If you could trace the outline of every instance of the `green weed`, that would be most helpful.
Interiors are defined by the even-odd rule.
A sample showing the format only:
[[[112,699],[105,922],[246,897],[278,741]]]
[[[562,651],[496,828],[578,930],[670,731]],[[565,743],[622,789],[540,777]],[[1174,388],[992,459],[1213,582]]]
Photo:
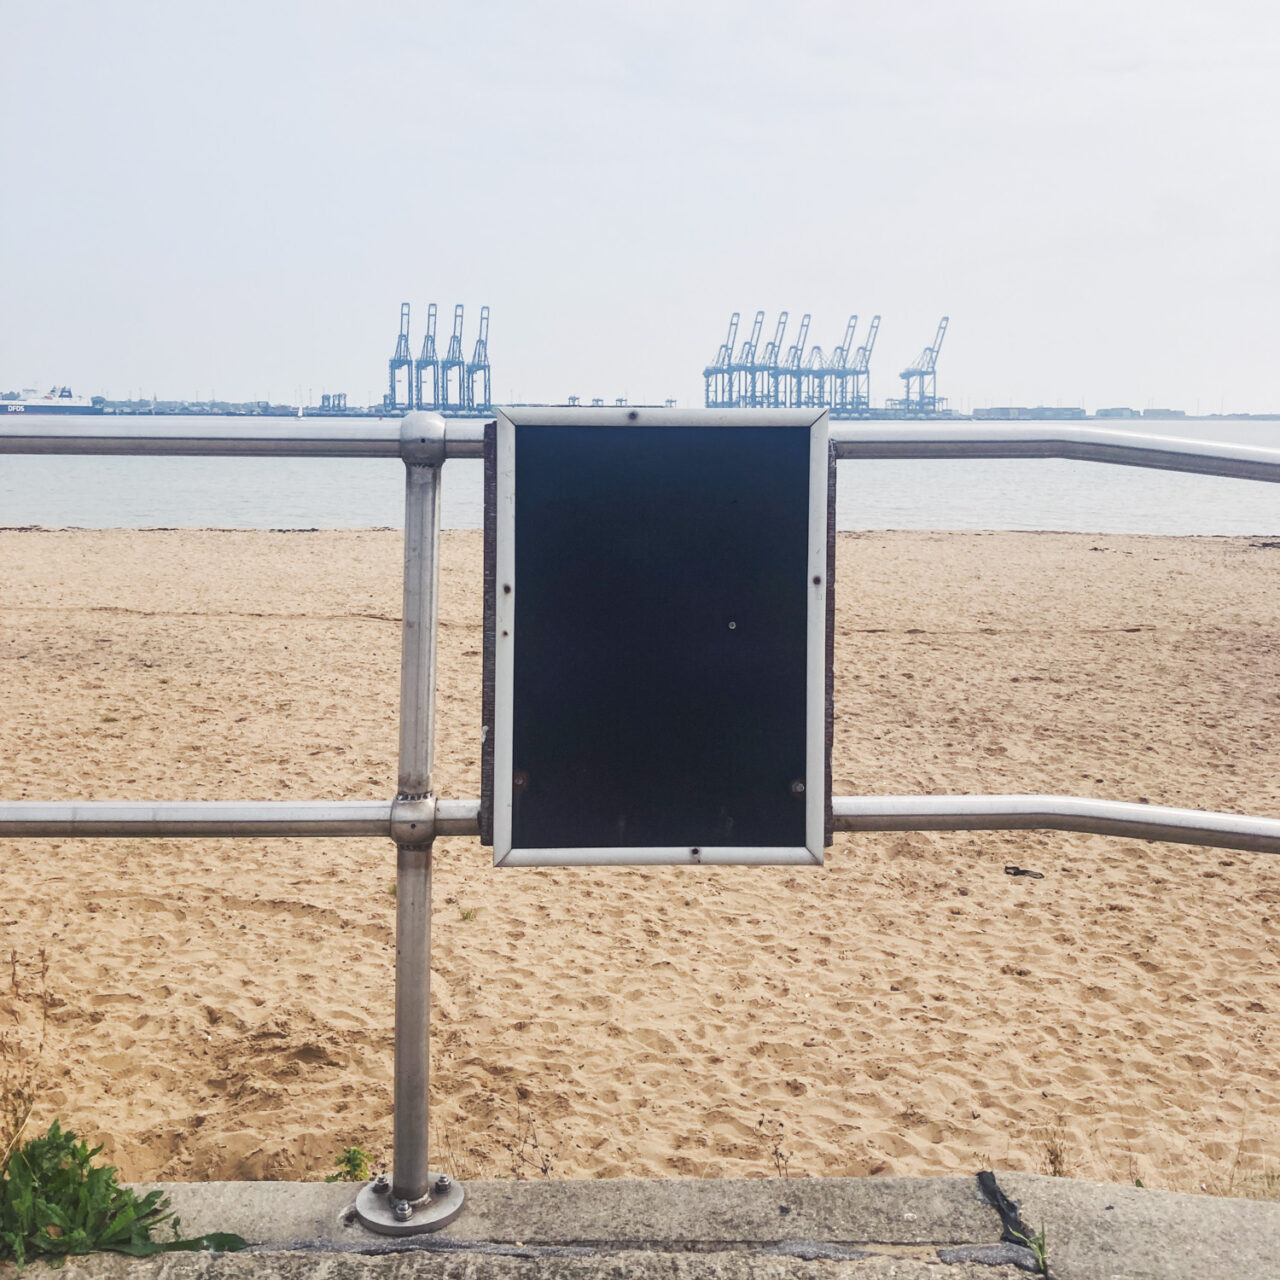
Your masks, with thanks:
[[[16,951],[10,952],[8,991],[2,992],[9,1024],[0,1029],[0,1261],[15,1261],[20,1268],[36,1256],[56,1259],[105,1249],[140,1256],[175,1250],[245,1248],[239,1236],[216,1233],[190,1240],[177,1239],[180,1226],[167,1198],[157,1191],[141,1196],[118,1184],[115,1168],[93,1164],[101,1148],[89,1148],[55,1119],[45,1134],[23,1141],[37,1097],[39,1068],[44,1048],[51,1000],[48,988],[49,961],[43,949],[33,962],[21,962]],[[156,1241],[151,1232],[168,1227],[172,1240]]]
[[[142,1196],[118,1184],[116,1168],[93,1163],[102,1147],[90,1148],[55,1120],[45,1134],[13,1147],[0,1177],[0,1260],[14,1260],[20,1268],[35,1257],[58,1258],[107,1250],[140,1257],[177,1250],[233,1250],[246,1248],[244,1239],[227,1233],[215,1233],[189,1240],[179,1239],[180,1223],[167,1197],[157,1190]],[[167,1227],[173,1238],[156,1241],[151,1232]]]
[[[1028,1244],[1042,1273],[1048,1276],[1048,1259],[1049,1255],[1046,1230],[1042,1227],[1036,1236],[1031,1239]]]
[[[343,1149],[335,1161],[337,1172],[326,1177],[326,1183],[343,1182],[364,1182],[370,1178],[369,1155],[358,1146],[351,1146]]]
[[[1042,1226],[1040,1230],[1034,1237],[1027,1237],[1016,1231],[1011,1230],[1010,1234],[1016,1236],[1032,1253],[1042,1275],[1049,1276],[1048,1265],[1049,1253],[1046,1230]]]

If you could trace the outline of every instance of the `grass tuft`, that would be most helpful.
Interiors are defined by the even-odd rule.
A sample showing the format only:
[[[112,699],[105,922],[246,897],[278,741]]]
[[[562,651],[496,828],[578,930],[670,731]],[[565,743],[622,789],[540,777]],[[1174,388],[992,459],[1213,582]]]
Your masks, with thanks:
[[[1039,1151],[1043,1172],[1054,1177],[1070,1177],[1070,1163],[1068,1153],[1069,1134],[1063,1116],[1058,1116],[1052,1125],[1046,1128],[1039,1144]]]
[[[22,962],[15,948],[9,955],[9,977],[7,997],[7,1025],[0,1029],[0,1176],[18,1146],[31,1116],[37,1096],[39,1072],[46,1041],[50,1003],[48,984],[49,961],[45,949],[39,951],[34,962]]]

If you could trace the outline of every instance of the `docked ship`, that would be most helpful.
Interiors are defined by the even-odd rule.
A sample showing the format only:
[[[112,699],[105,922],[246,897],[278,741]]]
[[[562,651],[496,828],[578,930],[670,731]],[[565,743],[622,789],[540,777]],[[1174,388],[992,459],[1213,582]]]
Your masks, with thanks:
[[[25,392],[17,400],[0,400],[0,412],[12,414],[71,414],[82,415],[89,414],[100,415],[104,412],[102,399],[91,400],[85,397],[73,395],[69,387],[53,387],[43,397],[34,392]]]

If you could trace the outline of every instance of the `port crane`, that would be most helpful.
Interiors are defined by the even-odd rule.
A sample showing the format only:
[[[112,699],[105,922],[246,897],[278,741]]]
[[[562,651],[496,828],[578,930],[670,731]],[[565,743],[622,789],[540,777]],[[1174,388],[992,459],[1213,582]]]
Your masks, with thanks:
[[[852,382],[852,390],[846,408],[853,413],[864,413],[870,410],[869,361],[874,348],[881,318],[878,314],[873,316],[866,339],[856,352],[851,370]]]
[[[905,394],[900,406],[908,411],[932,413],[940,407],[936,391],[936,362],[950,319],[944,315],[940,321],[933,343],[925,349],[913,364],[899,374],[905,385]]]
[[[736,310],[731,317],[726,341],[720,347],[714,362],[704,369],[705,390],[704,399],[706,407],[728,407],[731,402],[731,391],[732,375],[730,371],[740,316]]]
[[[754,406],[756,394],[754,371],[755,356],[764,321],[765,314],[762,310],[756,312],[750,336],[742,343],[737,359],[730,365],[730,399],[735,407]]]
[[[827,384],[830,368],[826,362],[821,346],[815,345],[810,351],[805,367],[804,388],[802,402],[804,407],[819,407],[827,405]]]
[[[414,405],[421,409],[434,409],[438,406],[440,397],[440,366],[436,346],[437,304],[431,303],[428,307],[427,325],[420,356],[414,365],[415,391]],[[429,373],[431,383],[430,396],[425,395],[424,380]]]
[[[783,371],[783,378],[787,384],[783,392],[783,397],[786,405],[796,407],[802,405],[804,373],[802,365],[803,353],[811,318],[810,313],[805,313],[802,317],[796,343],[789,348]]]
[[[779,316],[773,339],[766,346],[761,360],[753,366],[753,383],[757,388],[757,394],[752,403],[752,407],[777,407],[779,403],[779,358],[788,321],[788,312],[782,311]]]
[[[479,331],[474,347],[471,361],[466,365],[467,383],[466,387],[468,408],[487,411],[490,406],[491,395],[490,386],[490,367],[487,348],[490,308],[486,305],[481,308]],[[477,395],[477,383],[480,387],[480,391]]]
[[[830,391],[830,405],[834,410],[844,407],[848,394],[848,362],[853,350],[852,345],[858,318],[855,314],[850,316],[842,342],[833,351],[827,366],[827,385]],[[825,399],[818,403],[826,403]]]
[[[462,338],[464,311],[463,304],[459,303],[455,307],[453,328],[445,356],[440,365],[441,394],[439,407],[443,411],[465,408],[467,396],[466,373],[466,362],[462,347]]]
[[[404,301],[401,306],[400,327],[395,353],[389,361],[389,391],[386,402],[388,408],[395,409],[402,407],[398,395],[399,370],[405,369],[405,395],[403,407],[409,409],[414,408],[414,393],[412,369],[413,363],[409,347],[410,304]]]

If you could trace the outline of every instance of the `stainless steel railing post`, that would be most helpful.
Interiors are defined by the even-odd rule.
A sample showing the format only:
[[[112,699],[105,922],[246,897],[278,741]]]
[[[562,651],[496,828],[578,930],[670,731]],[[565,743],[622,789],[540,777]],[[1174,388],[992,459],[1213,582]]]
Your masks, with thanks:
[[[432,783],[438,598],[440,472],[445,458],[445,425],[439,415],[416,413],[404,417],[400,445],[406,468],[406,486],[398,792],[390,829],[397,848],[397,921],[395,987],[394,1142],[391,1186],[381,1180],[365,1188],[357,1199],[357,1213],[367,1228],[387,1234],[404,1235],[441,1228],[461,1210],[464,1195],[458,1183],[429,1169],[429,1053],[431,868],[435,813]]]
[[[428,1042],[430,999],[430,907],[432,840],[417,844],[397,843],[397,921],[394,1158],[392,1195],[407,1201],[419,1200],[428,1191]],[[438,570],[440,464],[406,463],[404,570],[398,798],[408,800],[430,796],[432,782]]]

